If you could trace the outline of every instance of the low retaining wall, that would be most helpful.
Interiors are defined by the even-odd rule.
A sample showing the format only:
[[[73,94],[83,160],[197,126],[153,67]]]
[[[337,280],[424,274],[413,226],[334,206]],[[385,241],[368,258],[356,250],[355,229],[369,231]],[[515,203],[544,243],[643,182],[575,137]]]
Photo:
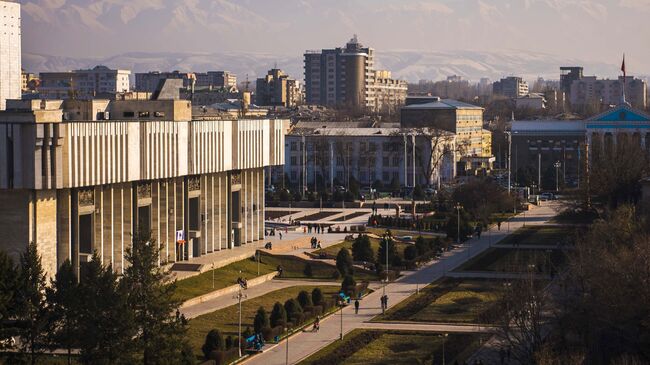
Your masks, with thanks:
[[[230,294],[238,292],[240,286],[237,284],[228,287],[216,290],[211,292],[188,300],[184,302],[181,306],[181,308],[184,308],[211,300],[221,296]],[[273,279],[278,275],[277,271],[264,275],[248,280],[248,287],[250,287],[258,285]]]

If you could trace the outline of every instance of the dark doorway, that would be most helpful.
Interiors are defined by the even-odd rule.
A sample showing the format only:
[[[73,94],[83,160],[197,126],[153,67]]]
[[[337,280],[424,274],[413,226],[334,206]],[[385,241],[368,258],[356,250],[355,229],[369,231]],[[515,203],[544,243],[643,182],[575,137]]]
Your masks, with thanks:
[[[79,216],[79,254],[93,254],[93,219],[92,214],[84,214]]]
[[[150,204],[145,206],[138,206],[138,232],[145,234],[149,234],[151,230],[151,208]]]

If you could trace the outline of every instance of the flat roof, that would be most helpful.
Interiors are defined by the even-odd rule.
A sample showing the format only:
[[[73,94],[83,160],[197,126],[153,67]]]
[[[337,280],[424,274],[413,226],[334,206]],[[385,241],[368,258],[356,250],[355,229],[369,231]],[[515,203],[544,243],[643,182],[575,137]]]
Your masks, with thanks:
[[[482,110],[482,107],[477,106],[452,99],[440,99],[442,100],[425,103],[417,104],[412,104],[404,107],[401,109],[473,109]]]
[[[520,133],[521,134],[585,134],[585,122],[581,120],[580,121],[568,120],[533,120],[529,121],[511,121],[511,130],[514,135]]]

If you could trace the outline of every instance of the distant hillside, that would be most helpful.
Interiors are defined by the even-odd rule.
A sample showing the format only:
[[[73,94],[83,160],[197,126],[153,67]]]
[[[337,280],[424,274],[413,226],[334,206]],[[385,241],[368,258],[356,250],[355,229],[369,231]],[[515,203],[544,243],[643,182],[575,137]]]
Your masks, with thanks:
[[[568,59],[552,55],[519,51],[487,52],[454,51],[446,52],[425,52],[406,50],[402,51],[376,51],[376,67],[391,70],[394,76],[412,82],[423,79],[440,80],[450,75],[460,75],[472,81],[485,77],[496,80],[504,76],[515,75],[531,80],[541,77],[548,79],[559,79],[559,66],[584,66],[586,75],[597,75],[601,77],[617,77],[619,65],[589,62],[581,60]],[[297,79],[303,80],[302,54],[277,56],[272,54],[224,52],[220,53],[162,53],[126,53],[104,58],[72,58],[29,53],[23,54],[23,68],[31,72],[60,71],[92,67],[101,64],[114,68],[130,69],[134,72],[161,71],[187,71],[228,70],[237,74],[239,80],[243,81],[248,73],[249,80],[254,80],[276,65]]]

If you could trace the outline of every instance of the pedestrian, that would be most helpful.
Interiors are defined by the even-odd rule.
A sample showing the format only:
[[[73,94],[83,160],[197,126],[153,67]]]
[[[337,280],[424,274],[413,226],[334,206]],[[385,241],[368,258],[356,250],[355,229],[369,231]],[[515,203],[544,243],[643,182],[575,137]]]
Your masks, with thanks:
[[[355,308],[355,314],[358,314],[360,304],[358,299],[356,299],[354,304]]]
[[[282,277],[283,271],[283,269],[281,265],[279,265],[277,266],[278,276],[281,277]]]
[[[501,221],[498,221],[497,224],[498,229],[500,232],[501,225]]]
[[[388,295],[385,295],[385,307],[387,310],[388,304]]]
[[[281,231],[279,233],[279,239],[282,240],[282,237],[283,235]]]

